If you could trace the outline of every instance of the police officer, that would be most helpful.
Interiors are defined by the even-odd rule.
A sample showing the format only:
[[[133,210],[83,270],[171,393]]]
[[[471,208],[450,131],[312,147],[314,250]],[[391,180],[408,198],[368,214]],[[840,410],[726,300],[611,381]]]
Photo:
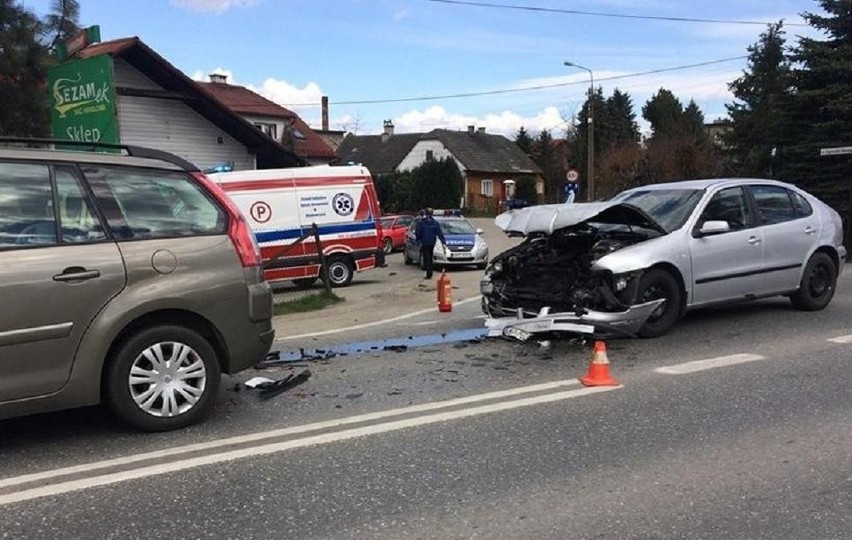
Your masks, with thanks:
[[[425,279],[431,279],[433,274],[433,251],[437,240],[440,239],[446,256],[445,238],[439,224],[433,217],[433,210],[430,208],[426,208],[421,219],[418,220],[415,232],[415,236],[420,245],[422,266],[426,272]]]

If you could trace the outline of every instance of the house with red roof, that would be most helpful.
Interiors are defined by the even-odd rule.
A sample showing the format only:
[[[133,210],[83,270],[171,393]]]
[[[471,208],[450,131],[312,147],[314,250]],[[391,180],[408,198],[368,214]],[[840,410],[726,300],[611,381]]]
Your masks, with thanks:
[[[210,74],[210,82],[199,83],[206,92],[213,96],[271,138],[279,141],[310,165],[329,164],[336,159],[335,152],[324,139],[313,130],[295,113],[243,86],[228,84],[226,75]]]
[[[114,108],[117,141],[123,144],[149,147],[173,153],[193,163],[203,170],[224,166],[237,170],[304,166],[305,160],[274,138],[266,134],[178,69],[135,36],[90,45],[78,52],[64,64],[75,74],[73,79],[61,79],[61,84],[81,78],[75,66],[80,65],[81,74],[86,68],[82,65],[87,59],[107,58],[109,63],[109,78],[101,83],[108,87],[104,96],[114,96],[115,102],[108,104]]]

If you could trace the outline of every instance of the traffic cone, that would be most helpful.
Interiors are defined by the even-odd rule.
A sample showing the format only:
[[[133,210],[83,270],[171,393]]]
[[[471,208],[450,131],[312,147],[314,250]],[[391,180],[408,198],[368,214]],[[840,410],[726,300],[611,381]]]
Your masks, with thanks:
[[[586,386],[618,386],[619,384],[610,374],[605,342],[600,340],[596,340],[594,346],[592,357],[587,374],[579,379],[582,384]]]

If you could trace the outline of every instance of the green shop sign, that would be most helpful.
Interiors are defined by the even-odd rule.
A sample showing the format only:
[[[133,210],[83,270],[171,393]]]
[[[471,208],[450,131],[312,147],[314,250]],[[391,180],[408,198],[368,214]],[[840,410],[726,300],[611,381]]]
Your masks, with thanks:
[[[48,74],[53,133],[53,138],[85,142],[119,143],[119,137],[116,113],[112,58],[108,55],[101,55],[90,58],[71,61],[51,67]]]

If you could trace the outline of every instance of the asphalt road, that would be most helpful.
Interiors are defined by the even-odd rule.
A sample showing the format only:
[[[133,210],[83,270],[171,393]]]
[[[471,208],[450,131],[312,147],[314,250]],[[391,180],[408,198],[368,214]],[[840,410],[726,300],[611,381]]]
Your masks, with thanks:
[[[589,348],[577,342],[554,342],[551,347],[489,340],[336,357],[322,362],[283,365],[262,373],[273,378],[308,367],[314,374],[306,384],[265,402],[238,384],[257,372],[225,379],[214,416],[203,424],[172,434],[140,434],[127,430],[98,407],[0,422],[0,538],[671,538],[852,538],[852,272],[845,272],[830,308],[818,313],[795,312],[783,298],[692,313],[663,339],[611,341],[608,355],[620,387],[587,390],[575,382],[586,370]],[[325,340],[482,325],[475,302],[468,302],[445,319],[432,312],[380,325],[326,336]]]

